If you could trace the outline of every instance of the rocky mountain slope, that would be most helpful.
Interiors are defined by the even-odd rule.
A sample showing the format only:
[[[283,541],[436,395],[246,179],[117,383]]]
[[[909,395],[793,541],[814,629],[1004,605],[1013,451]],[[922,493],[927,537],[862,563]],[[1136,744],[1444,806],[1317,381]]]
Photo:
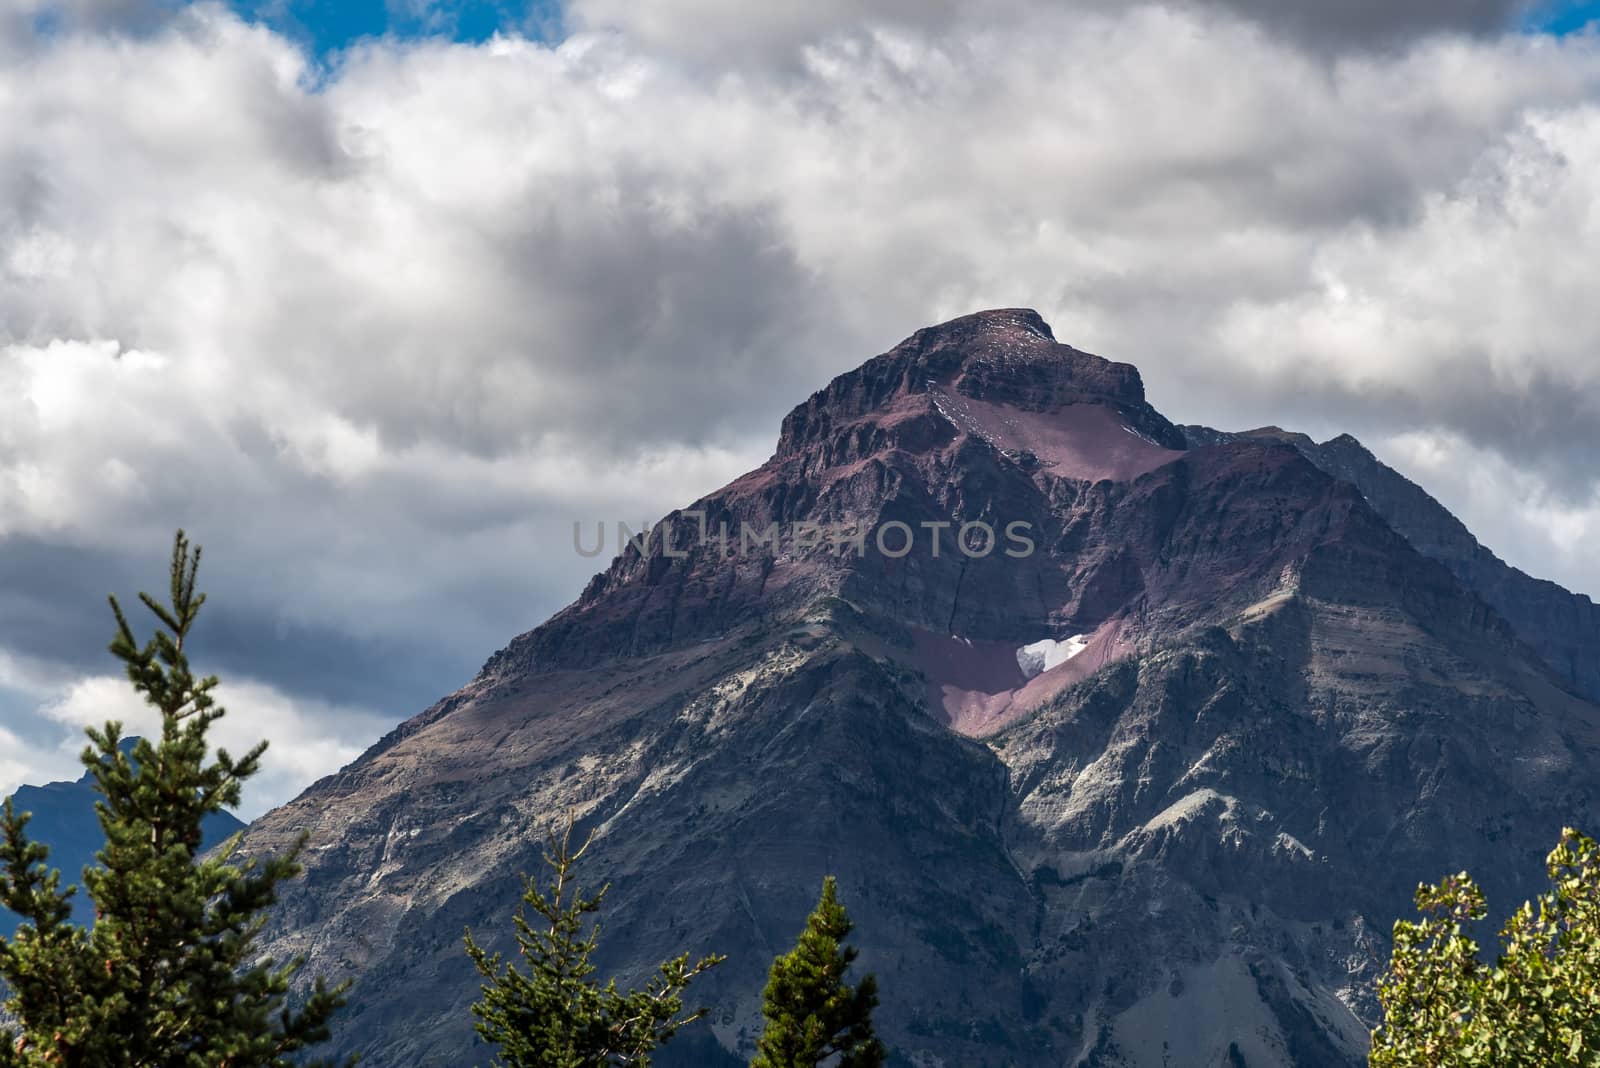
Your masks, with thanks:
[[[709,1026],[673,1045],[676,1063],[713,1065],[752,1048],[766,966],[794,937],[825,873],[835,873],[884,996],[878,1019],[900,1065],[1310,1066],[1360,1064],[1389,929],[1418,882],[1469,867],[1506,905],[1528,894],[1563,823],[1594,824],[1600,712],[1535,618],[1495,608],[1493,583],[1405,529],[1415,515],[1374,491],[1371,465],[1353,475],[1280,435],[1208,436],[1175,426],[1147,404],[1137,371],[1058,344],[1035,312],[1001,309],[928,328],[821,390],[787,417],[772,459],[631,543],[571,606],[492,657],[474,682],[398,728],[352,765],[251,826],[246,850],[280,850],[304,827],[314,835],[307,873],[273,918],[271,949],[358,984],[336,1041],[378,1068],[487,1062],[466,1011],[478,986],[459,944],[462,927],[506,933],[523,872],[538,868],[537,830],[570,810],[599,834],[587,875],[610,884],[602,966],[635,978],[679,950],[728,953],[697,993],[714,1008]]]
[[[1500,560],[1453,515],[1422,488],[1381,462],[1355,438],[1346,434],[1319,444],[1307,436],[1270,427],[1235,435],[1197,426],[1184,426],[1186,441],[1196,446],[1263,438],[1287,441],[1322,470],[1359,488],[1376,511],[1420,552],[1444,564],[1465,585],[1497,610],[1560,676],[1591,701],[1600,701],[1600,606],[1586,596],[1569,592],[1551,581],[1534,578]]]

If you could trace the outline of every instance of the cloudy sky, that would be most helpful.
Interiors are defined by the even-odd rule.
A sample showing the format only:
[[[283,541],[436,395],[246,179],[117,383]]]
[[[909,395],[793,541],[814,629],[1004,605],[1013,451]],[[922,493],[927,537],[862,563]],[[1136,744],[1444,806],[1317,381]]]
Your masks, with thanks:
[[[1600,35],[1584,29],[1600,4],[1529,6],[1509,0],[1179,0],[1155,4],[1029,0],[573,0],[526,5],[508,0],[261,0],[229,6],[137,0],[0,0],[0,788],[73,774],[82,724],[114,715],[149,723],[113,672],[104,595],[158,585],[172,529],[181,524],[208,549],[199,666],[222,673],[231,709],[224,741],[276,743],[246,805],[253,814],[352,758],[389,727],[467,680],[488,655],[574,597],[591,568],[570,549],[573,518],[657,517],[764,460],[782,414],[810,391],[922,325],[987,306],[1036,306],[1068,343],[1141,366],[1151,398],[1170,418],[1238,429],[1275,422],[1325,437],[1348,430],[1451,506],[1494,549],[1525,569],[1600,596]]]

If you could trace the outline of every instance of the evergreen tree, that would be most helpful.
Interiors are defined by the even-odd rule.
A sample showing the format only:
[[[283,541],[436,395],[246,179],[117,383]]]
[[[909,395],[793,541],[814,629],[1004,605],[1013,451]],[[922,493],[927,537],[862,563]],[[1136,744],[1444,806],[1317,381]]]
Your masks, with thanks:
[[[81,756],[103,798],[96,806],[106,843],[83,878],[97,918],[88,930],[69,923],[72,887],[61,889],[59,872],[46,870],[47,849],[26,837],[27,818],[6,801],[0,823],[0,902],[23,920],[11,939],[0,942],[0,977],[10,992],[4,1008],[12,1023],[0,1033],[0,1068],[281,1068],[308,1064],[294,1056],[328,1036],[328,1020],[343,1002],[343,987],[328,990],[320,981],[299,1006],[289,1005],[289,982],[301,961],[281,965],[260,957],[256,940],[280,882],[296,875],[304,837],[285,855],[236,865],[226,856],[196,857],[204,817],[239,804],[241,783],[257,772],[265,742],[237,760],[220,748],[208,762],[207,729],[225,714],[212,695],[218,679],[194,677],[184,648],[205,598],[194,589],[200,554],[179,531],[172,554],[169,604],[139,595],[161,626],[142,648],[114,596],[110,601],[117,627],[110,651],[125,664],[131,683],[163,717],[159,744],[142,739],[125,753],[119,723],[87,731],[92,743]]]
[[[1500,956],[1492,964],[1481,959],[1477,943],[1466,933],[1467,924],[1484,919],[1485,897],[1465,872],[1417,890],[1416,900],[1424,919],[1395,923],[1390,972],[1378,982],[1385,1022],[1374,1032],[1369,1063],[1375,1068],[1593,1068],[1600,1063],[1600,845],[1569,827],[1546,863],[1552,889],[1518,910],[1502,927]]]
[[[496,1064],[509,1068],[605,1068],[609,1066],[649,1066],[652,1051],[707,1010],[683,1014],[683,993],[695,977],[726,959],[713,954],[691,966],[687,954],[661,964],[657,975],[643,991],[618,992],[614,978],[601,988],[590,959],[598,943],[599,925],[590,919],[600,908],[606,888],[587,898],[572,885],[574,868],[592,840],[592,834],[576,852],[571,850],[572,819],[562,835],[549,837],[545,858],[553,876],[547,893],[533,876],[526,877],[523,904],[514,919],[523,971],[486,951],[466,931],[466,949],[477,969],[489,982],[482,986],[483,998],[473,1006],[478,1034],[499,1048]],[[529,908],[537,918],[538,927],[528,917]]]
[[[774,961],[764,995],[763,1013],[767,1021],[752,1068],[815,1068],[826,1063],[832,1068],[877,1068],[884,1063],[886,1048],[875,1036],[870,1015],[878,1002],[875,977],[865,975],[853,989],[843,977],[859,951],[841,944],[854,927],[837,898],[836,880],[831,876],[824,879],[820,901],[810,916],[794,950]]]

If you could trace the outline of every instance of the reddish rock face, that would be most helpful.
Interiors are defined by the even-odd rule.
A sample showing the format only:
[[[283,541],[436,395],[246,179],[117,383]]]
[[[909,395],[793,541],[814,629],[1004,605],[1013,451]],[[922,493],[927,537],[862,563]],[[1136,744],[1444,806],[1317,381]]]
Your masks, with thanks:
[[[303,828],[313,833],[306,879],[285,895],[270,948],[359,982],[337,1044],[379,1066],[456,1065],[472,1055],[468,1006],[477,987],[456,941],[463,923],[503,931],[536,852],[532,828],[570,810],[597,833],[592,878],[610,882],[604,967],[641,981],[655,962],[685,950],[729,953],[703,989],[712,1025],[680,1065],[750,1053],[766,966],[801,923],[823,873],[836,874],[884,993],[881,1028],[907,1062],[934,1065],[1360,1064],[1387,932],[1419,881],[1469,868],[1506,904],[1526,898],[1562,824],[1595,825],[1600,711],[1584,697],[1586,639],[1553,636],[1515,584],[1442,535],[1436,517],[1341,438],[1321,446],[1280,431],[1235,435],[1174,426],[1147,404],[1137,370],[1059,344],[1033,311],[985,311],[923,330],[819,391],[789,415],[768,463],[668,518],[593,580],[578,601],[489,659],[479,677],[250,830],[246,851],[280,848]],[[957,537],[995,532],[987,554]]]
[[[1470,599],[1443,570],[1411,555],[1403,581],[1386,562],[1340,576],[1322,562],[1361,555],[1371,541],[1379,558],[1401,545],[1350,484],[1328,477],[1288,441],[1255,435],[1186,451],[1184,434],[1148,405],[1137,370],[1055,343],[1048,326],[1031,310],[1003,310],[972,315],[923,331],[819,391],[786,418],[776,453],[764,466],[662,522],[647,552],[631,550],[592,583],[578,603],[501,655],[524,672],[581,667],[615,656],[652,654],[709,638],[829,594],[840,596],[879,623],[891,645],[929,679],[930,713],[962,733],[993,734],[1079,679],[1141,646],[1296,586],[1308,567],[1334,584],[1367,582],[1371,595]],[[1034,685],[1003,685],[1002,671],[967,672],[974,648],[1003,669],[1022,644],[1076,635],[1096,636],[1085,660],[1060,666]],[[807,549],[789,535],[796,523],[866,530],[865,553],[825,540]],[[981,557],[963,552],[954,539],[969,522],[993,531],[995,549]],[[738,530],[764,531],[775,524],[780,536],[778,552],[739,552]],[[733,532],[733,550],[699,544],[702,530]],[[881,552],[875,532],[892,523],[905,524],[885,540],[894,557]],[[957,653],[929,656],[927,637],[931,635]],[[1003,537],[1009,527],[1028,543]]]
[[[752,617],[826,593],[846,593],[909,625],[998,640],[1047,638],[1056,627],[1102,626],[1134,592],[1125,561],[1064,559],[1059,543],[1093,520],[1084,510],[1108,508],[1118,486],[1181,458],[1183,435],[1147,404],[1137,370],[1057,344],[1036,312],[1009,310],[974,315],[919,332],[896,348],[832,382],[785,418],[778,448],[766,465],[659,524],[649,552],[627,552],[591,584],[577,604],[506,653],[526,670],[585,663],[610,655],[647,653],[719,633]],[[701,530],[764,531],[775,523],[784,537],[780,551],[760,557],[697,544]],[[806,550],[788,536],[795,523],[856,527],[868,532],[865,554],[828,544]],[[985,523],[994,533],[995,549],[981,559],[960,551],[954,538],[964,523]],[[896,560],[877,551],[876,530],[895,521],[911,527],[913,550]],[[1006,554],[1023,544],[1003,537],[1012,523],[1033,543],[1028,557]],[[669,529],[673,546],[690,541],[688,559],[669,559],[665,546]]]

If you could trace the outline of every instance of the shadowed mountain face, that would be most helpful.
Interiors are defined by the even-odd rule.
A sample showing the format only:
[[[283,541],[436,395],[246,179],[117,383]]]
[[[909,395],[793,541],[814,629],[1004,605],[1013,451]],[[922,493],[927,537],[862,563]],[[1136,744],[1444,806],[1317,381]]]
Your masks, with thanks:
[[[246,851],[278,850],[309,828],[308,872],[275,913],[271,949],[358,984],[336,1041],[378,1066],[454,1065],[488,1058],[470,1032],[477,982],[459,944],[463,924],[489,938],[508,935],[521,872],[538,869],[537,829],[571,810],[598,835],[585,875],[609,884],[601,966],[635,982],[678,951],[728,953],[695,994],[714,1009],[661,1063],[717,1064],[718,1049],[748,1055],[759,1027],[759,995],[770,958],[793,942],[824,873],[834,873],[858,926],[861,966],[880,976],[880,1025],[901,1065],[1347,1065],[1361,1062],[1389,929],[1418,882],[1468,867],[1506,907],[1530,893],[1562,824],[1593,824],[1600,713],[1531,610],[1499,610],[1493,583],[1418,535],[1438,518],[1373,490],[1392,475],[1356,447],[1176,428],[1147,404],[1137,371],[1057,344],[1035,312],[1003,309],[933,326],[830,384],[788,415],[772,459],[634,542],[568,608],[492,657],[477,678],[248,831]]]
[[[1307,436],[1270,427],[1241,434],[1228,434],[1202,427],[1184,426],[1185,439],[1192,445],[1212,445],[1254,439],[1282,440],[1290,444],[1326,473],[1357,486],[1375,510],[1420,552],[1441,562],[1465,585],[1489,603],[1548,664],[1579,693],[1591,701],[1600,701],[1600,608],[1587,596],[1574,594],[1549,581],[1537,579],[1505,563],[1475,539],[1465,526],[1424,490],[1378,460],[1353,437],[1346,434],[1319,445]]]
[[[95,855],[104,846],[104,836],[94,807],[101,796],[95,788],[92,774],[87,772],[75,782],[53,782],[40,786],[24,785],[13,792],[12,799],[18,811],[32,814],[27,830],[31,839],[50,847],[47,865],[61,872],[62,885],[78,885],[80,889],[73,899],[73,920],[81,924],[92,923],[93,905],[82,886],[82,870],[95,864]],[[207,817],[202,825],[203,841],[209,845],[223,841],[246,826],[231,814],[224,812]],[[0,935],[10,936],[17,926],[18,918],[8,910],[0,909]],[[139,739],[127,738],[120,744],[129,753]]]

